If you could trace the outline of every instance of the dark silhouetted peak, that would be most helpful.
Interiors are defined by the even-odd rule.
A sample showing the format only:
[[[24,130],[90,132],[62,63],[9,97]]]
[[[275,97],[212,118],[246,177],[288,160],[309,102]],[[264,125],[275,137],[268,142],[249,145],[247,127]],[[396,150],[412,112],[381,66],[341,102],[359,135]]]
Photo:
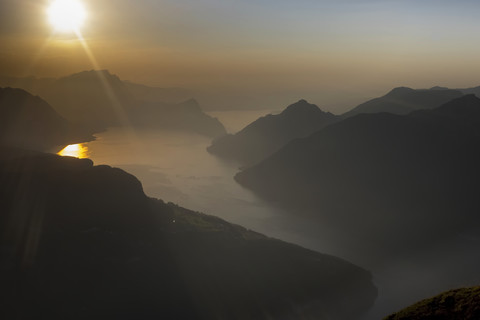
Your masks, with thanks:
[[[449,88],[445,87],[437,86],[435,86],[429,89],[430,90],[449,90]]]
[[[407,87],[397,87],[390,91],[386,96],[401,96],[415,92],[415,90],[411,88]]]
[[[1,98],[3,103],[4,99],[8,99],[8,102],[14,101],[18,101],[23,100],[21,101],[26,101],[26,100],[39,103],[43,101],[43,103],[45,103],[42,99],[37,96],[34,96],[28,92],[22,89],[8,87],[6,88],[0,88],[0,100]]]
[[[303,138],[336,121],[338,117],[328,112],[324,112],[315,105],[308,102],[302,99],[295,103],[288,106],[282,113],[275,115],[270,114],[260,118],[250,124],[234,135],[227,135],[214,141],[212,145],[207,149],[209,152],[222,157],[236,160],[245,165],[250,165],[264,159],[278,150],[293,139]]]
[[[311,104],[306,101],[306,100],[302,99],[297,102],[288,106],[288,107],[281,113],[286,115],[294,113],[300,113],[311,112],[322,111],[315,104]]]
[[[194,99],[189,99],[179,104],[182,107],[187,110],[196,111],[201,111],[201,108],[198,102]]]
[[[0,88],[0,144],[15,146],[27,149],[47,151],[61,145],[67,144],[78,139],[87,139],[85,133],[73,126],[63,118],[45,101],[38,96],[34,96],[28,92],[22,89],[6,88]]]
[[[53,109],[48,103],[39,97],[31,94],[23,89],[11,88],[0,88],[0,110],[2,114],[1,120],[9,122],[13,121],[13,119],[8,119],[7,115],[12,116],[28,117],[33,119],[37,117],[39,121],[47,117],[51,120],[60,121],[64,121]]]
[[[116,75],[110,73],[108,70],[104,69],[105,70],[94,70],[84,71],[60,78],[59,81],[92,81],[92,80],[96,81],[100,79],[101,80],[106,80],[110,82],[114,81],[115,82],[121,82],[120,78]]]

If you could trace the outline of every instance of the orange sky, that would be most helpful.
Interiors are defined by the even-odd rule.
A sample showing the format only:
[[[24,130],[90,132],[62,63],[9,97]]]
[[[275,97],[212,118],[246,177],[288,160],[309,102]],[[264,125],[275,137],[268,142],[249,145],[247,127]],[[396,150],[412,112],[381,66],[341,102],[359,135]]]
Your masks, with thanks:
[[[341,112],[366,98],[383,94],[391,88],[402,85],[419,88],[437,85],[453,87],[468,87],[480,85],[479,70],[480,43],[476,41],[480,26],[475,14],[480,7],[475,1],[464,0],[455,2],[442,0],[404,1],[347,0],[333,1],[207,0],[156,0],[82,0],[88,12],[88,18],[82,32],[101,69],[108,69],[123,79],[166,87],[185,87],[195,91],[202,103],[215,107],[259,107],[280,108],[296,99],[305,98],[332,112]],[[45,15],[50,0],[0,0],[0,60],[1,74],[10,75],[60,76],[94,68],[80,43],[71,35],[54,35]]]

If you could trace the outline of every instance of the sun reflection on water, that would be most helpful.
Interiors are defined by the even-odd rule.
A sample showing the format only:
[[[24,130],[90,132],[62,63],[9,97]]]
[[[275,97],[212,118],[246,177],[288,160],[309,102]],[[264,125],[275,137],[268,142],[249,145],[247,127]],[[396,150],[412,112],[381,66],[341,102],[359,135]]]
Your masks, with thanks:
[[[81,144],[73,144],[67,146],[56,154],[63,156],[67,156],[79,158],[88,158],[89,156],[89,151],[87,147],[85,145]]]

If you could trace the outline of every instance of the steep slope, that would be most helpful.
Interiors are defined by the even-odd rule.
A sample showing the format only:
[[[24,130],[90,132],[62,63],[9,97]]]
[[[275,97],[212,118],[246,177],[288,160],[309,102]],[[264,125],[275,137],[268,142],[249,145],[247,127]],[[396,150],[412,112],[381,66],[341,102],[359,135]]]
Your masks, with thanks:
[[[480,319],[480,287],[473,287],[469,288],[465,288],[448,291],[431,298],[423,300],[392,315],[385,318],[385,320],[470,320]]]
[[[124,171],[106,166],[93,166],[91,161],[2,148],[0,154],[0,184],[1,278],[0,297],[2,318],[95,319],[327,319],[354,319],[370,307],[377,294],[368,272],[343,260],[269,238],[219,219],[146,197],[138,180]]]
[[[417,90],[405,87],[399,87],[394,89],[384,96],[366,102],[358,106],[342,115],[343,118],[349,117],[363,113],[369,113],[388,112],[388,113],[404,115],[416,110],[427,109],[433,109],[451,100],[463,96],[461,91],[438,87],[433,90]]]
[[[347,238],[367,244],[365,250],[383,250],[391,254],[398,250],[413,250],[456,234],[480,221],[475,212],[480,211],[480,202],[476,194],[480,187],[480,100],[471,94],[454,100],[432,111],[417,111],[405,116],[384,113],[359,115],[330,126],[306,138],[293,141],[272,156],[257,165],[237,174],[236,179],[240,184],[251,189],[263,197],[296,210],[309,212],[322,221],[335,227]]]
[[[315,105],[311,104],[304,100],[301,100],[296,103],[289,106],[281,113],[277,115],[268,115],[258,119],[234,135],[227,135],[214,140],[211,146],[207,148],[209,152],[220,157],[233,159],[245,165],[250,165],[256,163],[270,155],[295,138],[302,138],[307,136],[329,124],[337,120],[338,117],[328,112],[324,112]]]
[[[56,113],[54,109],[46,102],[37,96],[34,96],[27,92],[21,89],[5,88],[0,88],[0,145],[8,145],[17,147],[42,151],[52,150],[59,146],[75,142],[88,140],[92,138],[77,126],[73,125]]]

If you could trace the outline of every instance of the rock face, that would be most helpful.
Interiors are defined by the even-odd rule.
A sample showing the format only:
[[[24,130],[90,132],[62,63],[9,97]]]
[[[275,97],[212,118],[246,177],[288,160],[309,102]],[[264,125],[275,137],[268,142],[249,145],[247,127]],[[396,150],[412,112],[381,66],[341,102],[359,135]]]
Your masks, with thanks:
[[[256,163],[272,154],[293,139],[305,137],[333,122],[337,120],[338,117],[328,112],[324,112],[315,105],[311,104],[304,100],[301,100],[296,103],[289,106],[281,113],[277,115],[268,115],[258,119],[234,135],[226,135],[215,140],[207,150],[213,154],[225,158],[233,159],[245,165],[250,165]]]
[[[82,131],[79,127],[72,124],[60,116],[49,104],[39,97],[33,95],[21,89],[5,88],[0,88],[0,144],[41,151],[47,151],[63,145],[91,139],[89,135]]]
[[[472,287],[448,291],[432,298],[423,300],[399,312],[385,318],[384,320],[469,320],[473,320],[480,319],[480,287]]]
[[[394,89],[384,96],[366,102],[356,107],[350,111],[342,115],[343,119],[352,116],[363,113],[373,113],[386,112],[394,114],[404,115],[416,110],[429,109],[433,109],[453,99],[461,97],[463,94],[461,91],[438,87],[433,88],[429,90],[417,90],[405,87],[399,87]]]
[[[1,260],[0,314],[2,318],[99,319],[355,319],[372,305],[377,293],[368,272],[343,260],[269,238],[216,218],[146,197],[138,180],[124,171],[106,166],[93,166],[91,161],[23,151],[2,147],[0,154],[0,202]]]
[[[162,89],[148,87],[124,82],[117,76],[110,73],[106,70],[92,70],[78,73],[58,79],[0,79],[1,82],[31,90],[49,102],[57,112],[72,123],[77,123],[93,131],[100,131],[112,126],[122,125],[127,126],[134,125],[139,128],[178,130],[190,132],[194,132],[214,138],[225,134],[226,132],[222,124],[217,120],[205,114],[197,104],[195,108],[184,108],[185,103],[169,103],[159,101]]]
[[[413,112],[405,116],[384,113],[359,115],[332,125],[306,138],[293,141],[276,153],[260,163],[237,174],[235,178],[242,185],[271,201],[288,207],[297,212],[306,212],[343,232],[346,237],[360,243],[364,240],[366,250],[383,250],[391,254],[398,250],[411,250],[461,232],[477,224],[480,202],[477,193],[480,186],[480,100],[471,94],[452,101],[434,110]]]

